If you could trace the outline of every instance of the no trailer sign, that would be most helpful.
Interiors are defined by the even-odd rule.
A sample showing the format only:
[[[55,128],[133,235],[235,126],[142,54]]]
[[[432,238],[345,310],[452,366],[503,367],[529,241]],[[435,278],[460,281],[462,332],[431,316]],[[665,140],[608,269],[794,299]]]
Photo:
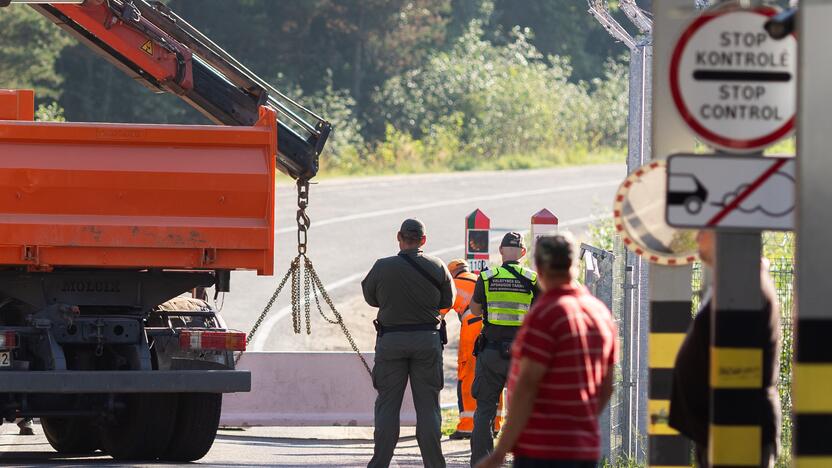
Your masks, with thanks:
[[[733,152],[751,152],[763,149],[791,133],[795,125],[796,99],[797,44],[795,36],[791,35],[781,40],[772,39],[764,28],[765,23],[776,13],[775,9],[764,7],[751,10],[719,10],[702,14],[687,28],[678,41],[672,57],[670,75],[671,89],[676,106],[684,120],[701,139],[712,146]]]

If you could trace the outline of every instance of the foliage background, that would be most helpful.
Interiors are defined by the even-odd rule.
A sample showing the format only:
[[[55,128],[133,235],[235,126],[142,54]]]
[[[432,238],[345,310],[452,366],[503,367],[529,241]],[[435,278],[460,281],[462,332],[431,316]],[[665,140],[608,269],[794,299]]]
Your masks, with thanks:
[[[169,6],[260,75],[334,123],[335,132],[322,160],[325,173],[365,173],[492,168],[523,168],[621,159],[626,135],[626,52],[588,14],[582,0],[234,0],[167,0]],[[72,121],[179,123],[208,123],[206,119],[173,96],[155,96],[26,6],[14,5],[0,11],[0,87],[36,88],[39,105],[57,104],[55,111]]]

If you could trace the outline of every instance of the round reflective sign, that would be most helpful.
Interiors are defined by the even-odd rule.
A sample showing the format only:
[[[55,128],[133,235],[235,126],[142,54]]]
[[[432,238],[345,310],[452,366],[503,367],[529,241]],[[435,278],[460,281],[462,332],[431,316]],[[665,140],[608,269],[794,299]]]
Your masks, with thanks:
[[[614,223],[628,249],[651,262],[664,265],[685,265],[695,262],[698,258],[698,248],[696,240],[697,231],[677,229],[669,226],[665,221],[666,205],[667,166],[665,161],[656,161],[643,166],[632,173],[621,185],[616,195],[614,206]]]

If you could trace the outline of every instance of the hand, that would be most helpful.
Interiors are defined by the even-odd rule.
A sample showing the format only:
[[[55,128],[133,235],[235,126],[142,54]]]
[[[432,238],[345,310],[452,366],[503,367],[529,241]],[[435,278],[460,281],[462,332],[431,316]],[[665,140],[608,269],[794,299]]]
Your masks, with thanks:
[[[476,464],[475,468],[498,468],[502,465],[505,460],[505,454],[501,454],[497,452],[493,452],[487,457]]]

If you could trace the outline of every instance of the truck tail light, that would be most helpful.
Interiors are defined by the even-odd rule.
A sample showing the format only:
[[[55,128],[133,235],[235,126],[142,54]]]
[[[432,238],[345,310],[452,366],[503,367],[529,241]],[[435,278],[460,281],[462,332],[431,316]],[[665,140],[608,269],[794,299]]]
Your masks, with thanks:
[[[233,351],[245,351],[246,347],[246,334],[242,332],[197,331],[180,331],[180,348],[184,350],[210,350]]]
[[[0,332],[0,349],[11,349],[17,347],[17,332],[5,331],[7,332]]]

